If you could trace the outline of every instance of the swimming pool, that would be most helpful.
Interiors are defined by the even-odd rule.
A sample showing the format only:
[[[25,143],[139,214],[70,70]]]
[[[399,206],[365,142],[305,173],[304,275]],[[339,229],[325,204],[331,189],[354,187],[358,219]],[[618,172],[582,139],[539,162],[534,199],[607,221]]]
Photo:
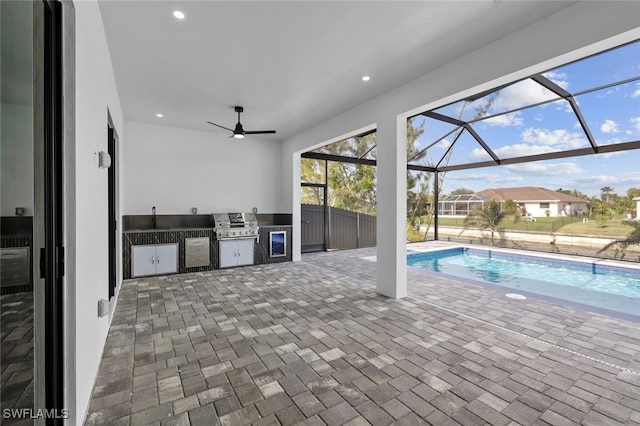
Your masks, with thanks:
[[[600,262],[566,260],[539,256],[533,256],[464,247],[408,254],[407,264],[424,270],[495,286],[504,287],[555,300],[562,300],[597,308],[640,317],[640,269],[611,265]]]

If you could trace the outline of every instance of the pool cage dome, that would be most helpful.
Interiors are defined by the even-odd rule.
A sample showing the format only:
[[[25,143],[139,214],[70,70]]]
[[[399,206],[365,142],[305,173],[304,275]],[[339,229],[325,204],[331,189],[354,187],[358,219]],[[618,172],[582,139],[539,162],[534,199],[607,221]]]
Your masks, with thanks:
[[[438,214],[441,215],[467,216],[473,207],[481,207],[488,198],[477,194],[460,194],[458,195],[450,195],[446,197],[438,202]]]

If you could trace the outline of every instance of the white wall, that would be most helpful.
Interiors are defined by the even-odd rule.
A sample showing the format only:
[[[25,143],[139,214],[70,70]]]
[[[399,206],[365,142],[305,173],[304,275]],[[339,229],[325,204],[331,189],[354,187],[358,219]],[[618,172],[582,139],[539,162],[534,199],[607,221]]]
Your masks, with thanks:
[[[25,207],[25,216],[33,216],[34,199],[33,156],[33,114],[31,105],[27,106],[2,103],[0,112],[1,122],[0,126],[1,142],[1,148],[0,181],[2,185],[0,204],[0,216],[15,216],[15,207]]]
[[[99,299],[108,299],[108,278],[107,169],[98,168],[97,152],[107,150],[107,123],[109,110],[120,139],[120,145],[124,144],[123,119],[98,3],[77,1],[75,5],[75,59],[76,63],[75,72],[76,111],[75,120],[75,158],[66,158],[68,166],[74,169],[69,173],[76,178],[65,183],[72,193],[66,195],[67,201],[75,197],[75,206],[70,206],[71,212],[67,212],[67,217],[75,215],[75,223],[67,223],[72,240],[69,249],[75,252],[74,270],[67,275],[75,278],[74,282],[66,284],[75,286],[75,324],[70,324],[75,330],[75,418],[69,422],[81,424],[85,415],[110,324],[110,315],[98,319],[97,304]],[[117,247],[122,245],[118,240]]]
[[[261,213],[278,213],[289,208],[281,203],[281,162],[278,142],[263,140],[253,137],[234,139],[216,132],[206,132],[132,122],[125,122],[126,142],[122,147],[126,161],[124,175],[126,190],[124,215],[150,214],[154,205],[158,215],[175,214],[191,214],[191,208],[196,207],[199,214],[233,211],[250,212],[256,206]]]
[[[0,193],[0,216],[14,216],[16,206],[25,208],[24,216],[34,216],[33,119],[33,5],[29,2],[6,2],[1,4],[0,25],[1,30],[0,45],[2,56],[0,63],[0,181],[2,185]]]

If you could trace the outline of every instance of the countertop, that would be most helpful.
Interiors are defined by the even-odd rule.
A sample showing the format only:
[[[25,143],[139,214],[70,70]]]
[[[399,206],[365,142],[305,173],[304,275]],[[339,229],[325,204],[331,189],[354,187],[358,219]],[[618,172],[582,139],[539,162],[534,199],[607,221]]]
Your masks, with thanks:
[[[125,233],[138,233],[161,232],[172,232],[195,231],[200,231],[204,230],[206,231],[211,230],[212,232],[215,228],[211,227],[194,228],[190,227],[183,227],[165,228],[161,227],[159,228],[151,229],[147,228],[141,229],[133,229],[122,231]],[[259,228],[288,227],[293,225],[260,225]]]

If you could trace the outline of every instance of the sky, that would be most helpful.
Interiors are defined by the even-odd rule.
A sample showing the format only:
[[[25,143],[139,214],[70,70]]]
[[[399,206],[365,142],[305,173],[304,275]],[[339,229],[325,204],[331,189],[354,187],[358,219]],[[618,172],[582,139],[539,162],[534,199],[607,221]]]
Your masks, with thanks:
[[[500,159],[590,147],[587,137],[570,103],[532,80],[527,79],[470,103],[458,102],[435,110],[435,112],[466,121],[479,119],[471,126]],[[609,145],[640,140],[640,41],[548,71],[542,75],[574,96],[578,107],[597,145]],[[538,186],[550,189],[575,189],[588,195],[600,197],[602,188],[608,186],[622,197],[630,187],[640,188],[640,149],[613,153],[592,155],[510,165],[462,170],[447,173],[443,188],[445,194],[459,188],[467,188],[476,192],[488,188]],[[434,165],[440,161],[454,140],[456,126],[435,119],[419,116],[413,119],[414,127],[424,122],[424,133],[416,142],[416,148],[421,149],[433,144],[419,163]],[[441,165],[467,164],[492,159],[468,132],[463,132]],[[434,143],[447,134],[440,142]]]

